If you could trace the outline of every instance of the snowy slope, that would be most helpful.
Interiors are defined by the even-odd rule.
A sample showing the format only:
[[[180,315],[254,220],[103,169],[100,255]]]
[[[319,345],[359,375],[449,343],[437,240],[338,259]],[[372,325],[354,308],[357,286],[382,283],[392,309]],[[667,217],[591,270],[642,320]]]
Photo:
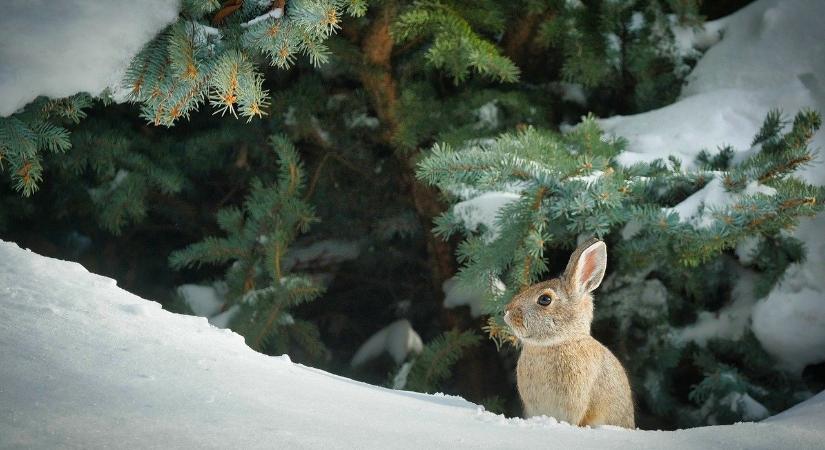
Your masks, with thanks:
[[[722,39],[705,53],[689,76],[679,101],[664,108],[632,116],[618,116],[599,121],[605,130],[628,139],[628,150],[619,156],[620,163],[628,164],[676,155],[688,166],[693,166],[696,154],[703,149],[715,150],[718,146],[730,144],[744,156],[751,152],[750,144],[769,110],[779,108],[790,118],[803,108],[813,108],[825,115],[825,1],[799,0],[759,0],[730,16],[708,24],[705,33],[695,33],[699,40],[722,30]],[[806,365],[825,361],[825,217],[824,213],[815,218],[803,220],[794,235],[806,243],[807,262],[790,266],[781,282],[764,300],[746,299],[747,310],[740,308],[763,347],[789,371],[799,373]],[[814,135],[811,146],[820,152],[815,163],[800,170],[798,174],[811,183],[825,186],[825,130]],[[707,321],[698,325],[707,336],[729,333],[724,327],[725,321],[716,321],[717,326]],[[695,206],[684,204],[675,208]]]
[[[459,398],[387,390],[291,363],[287,357],[269,358],[246,347],[240,335],[210,326],[204,318],[172,314],[117,287],[113,280],[91,274],[78,264],[45,258],[0,240],[0,448],[403,448],[703,448],[821,448],[825,439],[825,393],[764,422],[700,428],[675,432],[633,431],[611,428],[587,429],[561,424],[549,418],[522,420],[493,415]]]
[[[83,91],[97,96],[107,88],[117,88],[131,59],[145,43],[177,18],[179,0],[4,0],[0,14],[0,117],[8,116],[40,95],[56,98],[66,97]]]

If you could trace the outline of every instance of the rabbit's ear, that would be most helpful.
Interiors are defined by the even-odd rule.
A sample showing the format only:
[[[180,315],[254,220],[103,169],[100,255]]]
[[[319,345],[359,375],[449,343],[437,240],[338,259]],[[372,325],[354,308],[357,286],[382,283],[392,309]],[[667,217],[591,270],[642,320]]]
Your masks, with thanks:
[[[595,238],[593,238],[581,245],[572,255],[564,274],[564,278],[568,287],[572,292],[580,295],[594,291],[602,282],[606,269],[607,255],[605,243]]]

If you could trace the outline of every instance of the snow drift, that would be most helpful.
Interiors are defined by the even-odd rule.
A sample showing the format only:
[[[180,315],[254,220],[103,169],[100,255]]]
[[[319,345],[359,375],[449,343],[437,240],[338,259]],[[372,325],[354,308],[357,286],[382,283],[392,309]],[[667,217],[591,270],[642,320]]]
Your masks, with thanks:
[[[238,334],[209,325],[205,318],[173,314],[116,286],[115,281],[89,273],[79,264],[46,258],[0,240],[0,447],[38,448],[418,448],[680,448],[736,447],[741,448],[817,448],[825,441],[825,393],[763,422],[709,427],[672,432],[633,431],[608,427],[593,429],[573,427],[550,418],[518,419],[495,415],[460,398],[395,391],[362,383],[289,362],[289,357],[269,357],[250,350]]]

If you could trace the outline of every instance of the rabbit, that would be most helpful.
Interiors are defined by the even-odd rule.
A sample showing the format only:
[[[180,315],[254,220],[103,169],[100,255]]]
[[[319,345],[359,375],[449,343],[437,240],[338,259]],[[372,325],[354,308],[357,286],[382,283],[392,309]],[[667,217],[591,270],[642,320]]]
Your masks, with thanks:
[[[545,415],[579,426],[612,425],[628,428],[635,428],[634,407],[628,377],[621,363],[610,351],[591,336],[590,328],[593,317],[593,298],[591,294],[601,283],[605,273],[607,253],[605,243],[595,238],[584,243],[572,254],[565,271],[561,277],[530,286],[515,296],[506,308],[504,319],[523,346],[517,365],[517,385],[526,417]]]

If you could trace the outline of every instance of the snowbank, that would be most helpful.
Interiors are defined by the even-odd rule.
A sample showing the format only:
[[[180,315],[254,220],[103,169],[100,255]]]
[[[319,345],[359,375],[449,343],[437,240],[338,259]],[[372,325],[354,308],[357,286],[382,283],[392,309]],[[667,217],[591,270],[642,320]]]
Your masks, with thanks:
[[[703,149],[715,150],[718,146],[729,144],[741,153],[735,158],[741,158],[753,151],[749,146],[769,110],[780,107],[790,118],[802,108],[814,108],[825,115],[825,28],[821,25],[825,12],[825,2],[801,0],[760,0],[730,16],[707,25],[705,32],[682,36],[683,41],[693,36],[696,45],[707,46],[707,36],[716,36],[721,29],[723,38],[705,53],[689,76],[679,101],[666,107],[638,115],[600,120],[605,131],[628,138],[628,150],[618,158],[624,164],[653,160],[671,154],[680,157],[688,168],[692,166],[698,152]],[[808,364],[825,361],[825,249],[822,237],[825,226],[825,214],[804,221],[794,235],[807,244],[807,262],[791,266],[782,282],[765,298],[758,301],[739,300],[730,308],[740,319],[752,319],[752,330],[764,347],[790,371],[799,372]],[[732,198],[714,181],[675,208],[681,219],[701,225],[706,223],[706,211],[723,205]],[[799,172],[806,181],[825,186],[825,162],[821,153],[817,161]],[[821,131],[813,138],[812,149],[825,149],[825,132]],[[710,323],[703,323],[702,339],[707,339],[710,331],[729,333],[723,326],[705,327]],[[758,192],[772,195],[764,186],[751,186]]]
[[[62,0],[58,1],[36,0],[4,0],[0,20],[0,117],[10,115],[40,95],[56,98],[67,97],[83,91],[97,96],[107,88],[117,88],[132,58],[144,44],[177,18],[179,1],[165,0]]]
[[[456,397],[419,394],[376,387],[289,362],[289,357],[269,357],[250,350],[239,335],[210,326],[204,318],[172,314],[117,287],[113,280],[92,274],[78,264],[46,258],[0,240],[0,447],[38,448],[562,448],[690,448],[727,447],[750,448],[817,448],[825,441],[825,393],[761,423],[745,423],[672,432],[631,431],[607,427],[594,429],[576,428],[548,418],[506,419]]]

